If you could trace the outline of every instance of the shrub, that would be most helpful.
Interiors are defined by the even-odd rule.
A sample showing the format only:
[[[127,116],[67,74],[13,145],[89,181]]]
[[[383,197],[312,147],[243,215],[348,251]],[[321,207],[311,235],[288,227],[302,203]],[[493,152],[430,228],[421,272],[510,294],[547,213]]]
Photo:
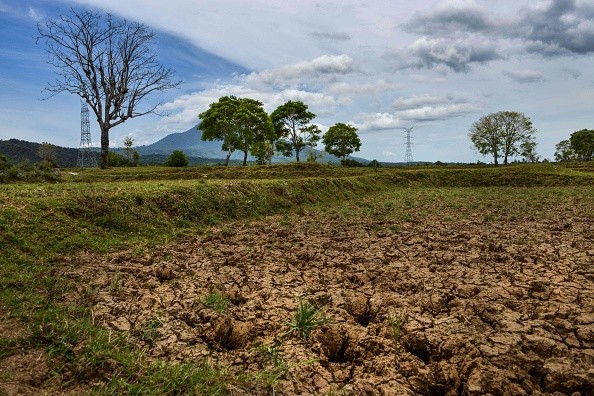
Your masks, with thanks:
[[[362,163],[352,159],[347,158],[342,160],[341,161],[341,166],[346,167],[362,167],[364,166]]]
[[[166,165],[172,167],[183,167],[187,166],[189,162],[188,158],[184,152],[180,150],[175,150],[169,157],[167,160]]]
[[[0,170],[4,170],[8,169],[11,166],[7,159],[4,155],[0,154]]]

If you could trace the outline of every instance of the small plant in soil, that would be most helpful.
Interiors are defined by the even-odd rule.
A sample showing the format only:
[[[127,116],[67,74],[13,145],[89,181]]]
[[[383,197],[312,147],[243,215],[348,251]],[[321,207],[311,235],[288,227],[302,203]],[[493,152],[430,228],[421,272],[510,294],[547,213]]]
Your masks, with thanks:
[[[158,339],[160,335],[158,329],[162,326],[162,322],[158,319],[152,319],[145,324],[138,332],[138,338],[151,344],[152,344]]]
[[[256,353],[264,358],[266,362],[263,369],[254,374],[253,379],[263,384],[267,388],[274,389],[277,385],[279,380],[283,379],[287,374],[289,367],[287,363],[280,354],[280,342],[277,341],[270,345],[260,344],[256,346]]]
[[[113,275],[110,283],[109,290],[112,292],[116,293],[122,290],[122,276],[120,271],[118,269]]]
[[[288,324],[289,328],[286,335],[291,335],[297,332],[302,339],[307,340],[313,330],[328,323],[330,321],[323,315],[325,314],[309,301],[301,299],[292,319]]]
[[[205,306],[212,309],[218,313],[224,313],[227,309],[230,303],[229,299],[222,293],[216,290],[212,290],[203,298],[202,302]]]
[[[396,313],[389,316],[389,324],[391,331],[392,338],[394,342],[395,348],[398,349],[400,344],[401,333],[401,329],[403,320],[402,315]]]

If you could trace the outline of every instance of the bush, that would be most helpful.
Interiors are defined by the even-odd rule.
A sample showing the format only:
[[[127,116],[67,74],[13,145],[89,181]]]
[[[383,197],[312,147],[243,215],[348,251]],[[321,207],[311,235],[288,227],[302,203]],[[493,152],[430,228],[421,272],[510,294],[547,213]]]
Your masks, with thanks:
[[[377,168],[381,167],[381,164],[375,159],[371,161],[367,166],[373,168]]]
[[[121,155],[114,151],[109,151],[108,156],[108,163],[110,167],[122,167],[133,166],[133,164],[125,157]]]
[[[341,166],[346,167],[362,167],[364,166],[362,163],[352,159],[347,158],[342,160],[341,161]]]
[[[7,170],[11,166],[6,157],[5,156],[0,154],[0,170]]]
[[[183,167],[187,166],[189,162],[188,158],[184,152],[180,150],[175,150],[170,156],[167,160],[166,165],[172,167]]]

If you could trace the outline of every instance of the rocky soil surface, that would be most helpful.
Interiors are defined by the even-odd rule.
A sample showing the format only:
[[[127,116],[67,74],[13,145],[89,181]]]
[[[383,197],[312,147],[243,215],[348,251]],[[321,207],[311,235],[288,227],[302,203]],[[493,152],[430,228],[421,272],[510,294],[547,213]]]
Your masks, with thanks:
[[[594,395],[594,226],[591,213],[564,203],[541,212],[507,215],[500,209],[455,209],[397,219],[389,208],[353,216],[344,210],[272,217],[244,224],[232,224],[213,230],[210,234],[163,245],[149,252],[137,249],[103,256],[81,255],[79,276],[99,291],[93,311],[95,322],[131,337],[150,357],[182,362],[211,361],[248,380],[231,386],[234,394],[471,395]],[[305,339],[287,331],[296,307],[307,299],[319,308],[328,321]],[[230,305],[221,313],[205,305],[209,295],[225,295]]]

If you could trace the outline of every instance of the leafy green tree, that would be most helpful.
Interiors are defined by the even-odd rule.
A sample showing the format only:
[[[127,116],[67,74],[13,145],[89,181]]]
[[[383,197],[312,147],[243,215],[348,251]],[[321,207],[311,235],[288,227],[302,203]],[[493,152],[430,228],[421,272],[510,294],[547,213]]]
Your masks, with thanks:
[[[183,167],[188,166],[189,162],[188,158],[184,152],[180,150],[174,150],[170,156],[168,158],[166,162],[166,166],[173,167]]]
[[[342,123],[337,123],[329,128],[322,140],[325,146],[325,151],[329,153],[345,160],[348,155],[360,150],[361,142],[359,138],[355,127]]]
[[[124,139],[123,143],[124,145],[124,150],[126,154],[127,159],[131,162],[132,162],[133,156],[133,152],[132,148],[134,144],[134,140],[132,137],[128,136]]]
[[[523,153],[525,148],[532,147],[531,156],[536,156],[533,136],[536,131],[533,127],[530,119],[521,112],[502,111],[484,116],[472,125],[469,133],[469,137],[475,147],[481,154],[485,155],[489,154],[493,156],[494,164],[497,165],[500,157],[503,157],[504,164],[508,164],[509,157]]]
[[[108,163],[109,163],[111,167],[125,167],[130,166],[130,163],[126,157],[114,151],[109,151],[108,156]]]
[[[38,154],[41,158],[41,162],[50,167],[57,167],[56,162],[56,146],[47,142],[43,142],[39,147]]]
[[[536,142],[533,140],[525,140],[525,141],[521,143],[520,147],[521,151],[521,155],[523,156],[525,161],[535,163],[539,161],[539,156],[536,151]]]
[[[572,150],[571,144],[569,140],[563,140],[555,146],[556,150],[554,155],[557,162],[564,162],[577,160],[577,155],[573,149]]]
[[[272,122],[269,116],[264,110],[262,102],[247,98],[241,98],[239,101],[239,106],[235,115],[237,126],[237,148],[244,152],[243,166],[247,165],[248,152],[262,153],[259,150],[253,151],[254,144],[268,148],[264,153],[266,159],[271,160],[270,151],[268,146],[272,145],[276,137]]]
[[[575,153],[578,159],[582,161],[591,161],[594,157],[594,130],[582,129],[571,134],[569,141],[572,149]]]
[[[272,158],[274,155],[275,149],[274,142],[268,141],[261,141],[253,143],[251,151],[252,155],[256,157],[256,163],[260,165],[271,164]]]
[[[254,144],[270,141],[274,141],[274,130],[270,118],[264,110],[261,102],[247,98],[238,98],[234,96],[223,96],[216,102],[211,104],[208,109],[199,115],[201,121],[198,127],[202,132],[202,139],[211,141],[218,140],[223,142],[222,149],[227,152],[225,163],[226,167],[234,150],[244,151],[243,165],[247,165],[247,157]],[[256,152],[261,154],[261,147],[257,146]]]
[[[300,163],[300,153],[306,146],[315,147],[320,138],[321,130],[310,122],[317,116],[308,110],[308,106],[300,101],[289,101],[280,106],[270,115],[276,132],[279,138],[287,143],[284,148],[291,146],[291,150],[295,152],[296,161]],[[286,155],[289,151],[283,151]]]

